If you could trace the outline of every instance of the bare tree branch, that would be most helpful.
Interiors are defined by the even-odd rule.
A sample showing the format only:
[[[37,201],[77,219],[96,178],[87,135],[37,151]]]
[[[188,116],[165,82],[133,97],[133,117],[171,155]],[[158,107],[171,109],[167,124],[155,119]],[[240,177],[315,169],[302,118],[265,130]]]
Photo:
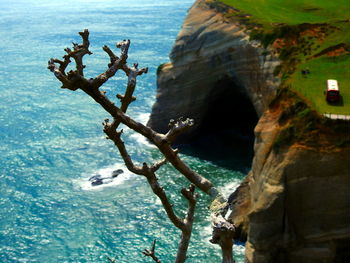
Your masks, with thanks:
[[[151,257],[153,260],[154,261],[157,263],[162,263],[155,255],[155,250],[156,240],[154,240],[152,244],[152,246],[150,250],[146,249],[142,252],[145,256]]]
[[[192,183],[189,188],[183,188],[181,191],[182,195],[188,200],[190,204],[192,204],[196,202],[197,195],[194,193],[195,189],[195,187]]]
[[[178,248],[177,256],[175,262],[176,263],[178,263],[185,262],[187,258],[187,252],[191,236],[194,218],[195,209],[197,201],[197,195],[195,192],[195,187],[192,183],[189,188],[183,188],[181,191],[182,195],[188,200],[188,205],[187,214],[184,220],[185,227],[182,229],[182,233],[180,241]]]
[[[111,62],[108,66],[108,70],[96,77],[92,82],[92,86],[96,89],[102,86],[109,78],[113,77],[118,70],[122,68],[126,62],[128,55],[127,53],[130,45],[130,40],[124,40],[120,42],[116,44],[116,47],[121,49],[121,57],[119,58],[106,46],[103,47],[103,50],[110,56],[110,60]]]
[[[165,159],[161,160],[157,162],[150,167],[151,171],[155,173],[160,167],[167,163],[167,161],[168,160]]]
[[[173,206],[168,199],[164,190],[159,184],[156,175],[152,170],[152,169],[148,167],[146,163],[144,163],[143,167],[144,173],[151,188],[154,194],[156,194],[160,200],[168,217],[170,220],[178,229],[182,230],[186,227],[185,226],[184,220],[177,216],[175,212],[174,211]]]
[[[159,167],[167,161],[163,160],[150,167],[149,168],[145,162],[142,167],[142,168],[134,165],[132,160],[130,156],[127,152],[125,146],[120,137],[122,133],[115,131],[115,123],[110,124],[108,120],[105,120],[104,125],[104,130],[107,135],[115,144],[118,148],[121,155],[128,169],[132,172],[136,174],[145,176],[154,194],[158,196],[168,217],[173,224],[182,231],[182,235],[179,247],[179,251],[181,251],[181,253],[185,253],[185,255],[180,257],[179,261],[175,262],[185,262],[180,259],[186,259],[186,255],[192,230],[193,218],[195,207],[196,201],[194,193],[194,188],[193,184],[189,189],[183,189],[182,192],[183,194],[189,202],[189,206],[187,215],[185,220],[178,217],[174,211],[173,207],[168,198],[163,188],[159,185],[158,180],[155,173],[155,168]]]
[[[193,126],[195,120],[187,118],[186,120],[183,120],[183,117],[180,117],[177,121],[171,120],[170,119],[169,126],[170,130],[168,132],[165,136],[169,144],[173,143],[176,138],[181,134]]]
[[[142,175],[146,177],[151,188],[154,193],[159,197],[168,217],[175,226],[181,230],[183,230],[185,226],[183,220],[178,217],[175,213],[172,205],[169,201],[167,197],[163,188],[159,184],[155,172],[158,168],[166,162],[166,160],[162,160],[149,168],[145,162],[142,168],[135,165],[132,160],[126,149],[121,137],[122,132],[117,132],[116,129],[120,123],[116,118],[111,124],[107,118],[104,123],[104,131],[107,135],[109,139],[113,141],[117,147],[128,169],[135,174]],[[122,108],[125,102],[125,111],[130,103],[126,101],[122,102]],[[129,84],[128,87],[125,93],[128,93]],[[129,93],[130,97],[133,93]],[[126,99],[128,97],[125,95]]]
[[[65,74],[65,70],[66,68],[69,64],[71,62],[70,57],[69,55],[65,55],[63,56],[64,60],[65,61],[63,61],[56,59],[55,58],[54,63],[56,63],[60,64],[59,71],[63,73],[64,74]]]
[[[109,62],[108,67],[111,67],[114,63],[115,61],[119,59],[108,46],[104,45],[106,46],[103,46],[103,50],[109,55],[110,59],[110,64]]]
[[[84,76],[84,72],[83,71],[85,67],[83,64],[83,59],[84,55],[88,54],[90,55],[93,53],[88,50],[90,44],[89,39],[89,32],[86,28],[83,32],[79,32],[79,34],[82,38],[83,42],[82,44],[73,43],[73,51],[72,51],[68,48],[67,47],[66,51],[70,57],[73,57],[76,63],[76,68],[77,72],[80,76]]]
[[[124,63],[126,63],[126,61],[128,57],[128,52],[130,45],[130,40],[128,39],[129,40],[124,40],[117,43],[116,46],[116,47],[121,49],[121,58],[122,58]]]
[[[126,66],[127,53],[129,48],[130,42],[125,40],[116,45],[121,49],[121,57],[115,61],[113,64],[107,71],[112,70],[108,73],[103,73],[94,79],[92,82],[85,79],[81,76],[72,72],[67,77],[55,67],[53,59],[49,61],[49,67],[52,72],[54,72],[56,77],[63,83],[63,87],[72,90],[81,89],[90,96],[106,110],[111,116],[138,133],[144,136],[156,145],[170,163],[192,183],[196,185],[201,190],[213,196],[217,195],[217,190],[214,188],[212,183],[188,167],[177,155],[177,151],[174,151],[171,146],[171,142],[185,127],[190,126],[191,121],[180,122],[180,124],[174,126],[173,131],[169,132],[167,137],[166,135],[157,133],[150,128],[134,120],[125,114],[128,103],[124,102],[134,100],[132,95],[134,90],[134,83],[136,86],[136,77],[147,72],[147,68],[139,70],[134,65],[134,70]],[[132,74],[128,81],[128,86],[126,96],[120,96],[123,109],[118,108],[115,104],[108,99],[103,92],[98,91],[96,87],[98,87],[104,83],[111,76],[120,68],[122,68],[124,72]],[[117,57],[109,52],[107,52],[113,60]]]
[[[78,86],[74,86],[72,82],[72,81],[69,80],[65,73],[60,71],[60,69],[56,67],[55,63],[59,63],[57,59],[53,59],[51,58],[48,62],[48,69],[52,72],[54,73],[55,77],[59,80],[60,80],[63,85],[62,88],[66,88],[74,91],[78,89],[80,87]]]
[[[133,96],[133,92],[134,93],[137,81],[136,80],[137,76],[139,76],[143,74],[148,72],[148,68],[143,68],[139,70],[138,68],[138,64],[136,62],[133,67],[124,66],[123,69],[126,73],[128,77],[127,88],[124,95],[117,94],[118,99],[121,101],[121,111],[125,113],[130,103],[136,100],[135,96],[134,98]]]
[[[116,259],[111,259],[111,258],[107,256],[108,261],[111,263],[117,263]]]
[[[117,132],[115,128],[115,121],[111,124],[110,124],[108,119],[107,118],[103,124],[104,126],[104,131],[107,135],[110,140],[112,140],[117,147],[123,160],[129,171],[136,174],[140,175],[144,175],[143,168],[135,165],[134,164],[130,156],[127,152],[125,145],[121,138],[121,134],[123,133],[122,129],[121,132]]]
[[[194,192],[194,185],[212,197],[216,203],[219,203],[219,208],[213,209],[214,213],[214,219],[220,215],[225,213],[227,204],[225,200],[211,182],[194,171],[182,161],[178,155],[178,150],[172,148],[171,144],[175,141],[176,137],[190,128],[193,124],[193,120],[189,119],[184,120],[181,118],[176,121],[172,120],[170,121],[168,134],[161,134],[156,132],[150,128],[130,118],[126,113],[129,105],[136,99],[133,95],[136,85],[138,76],[148,72],[147,68],[138,69],[137,63],[130,67],[127,64],[128,52],[130,45],[130,40],[125,40],[120,42],[116,45],[121,51],[120,57],[116,56],[109,47],[105,46],[102,48],[108,55],[110,59],[107,70],[103,73],[94,78],[89,80],[84,77],[83,55],[92,54],[89,50],[89,33],[87,29],[79,33],[83,40],[82,44],[73,43],[73,50],[66,48],[65,50],[66,54],[63,61],[58,59],[50,59],[48,63],[48,68],[62,84],[62,88],[73,90],[81,89],[99,104],[112,116],[113,120],[111,124],[107,118],[103,124],[105,133],[114,143],[118,149],[128,169],[132,172],[139,175],[145,176],[153,191],[160,199],[168,217],[175,226],[180,229],[182,233],[177,256],[175,263],[183,263],[186,259],[186,255],[191,235],[196,203],[196,195]],[[159,184],[155,172],[163,165],[168,162],[171,164],[193,184],[188,189],[184,189],[180,192],[188,201],[188,207],[186,217],[182,219],[176,215],[170,202],[166,195],[164,190]],[[140,134],[156,145],[165,158],[149,167],[145,162],[142,166],[136,166],[127,151],[124,143],[121,138],[122,131],[118,132],[117,129],[121,123]],[[121,104],[120,108],[106,96],[104,91],[98,89],[109,79],[114,76],[120,68],[128,77],[127,87],[123,95],[117,94],[117,98],[120,100]],[[70,58],[75,59],[76,70],[65,73],[66,68],[71,62]],[[216,231],[218,236],[223,233],[223,239],[226,235],[226,232],[220,231]],[[231,263],[229,256],[224,263]],[[228,228],[228,233],[232,234],[232,229]],[[223,227],[217,227],[213,229],[223,229]],[[232,244],[231,246],[231,259],[232,257]],[[218,238],[213,238],[214,242]]]

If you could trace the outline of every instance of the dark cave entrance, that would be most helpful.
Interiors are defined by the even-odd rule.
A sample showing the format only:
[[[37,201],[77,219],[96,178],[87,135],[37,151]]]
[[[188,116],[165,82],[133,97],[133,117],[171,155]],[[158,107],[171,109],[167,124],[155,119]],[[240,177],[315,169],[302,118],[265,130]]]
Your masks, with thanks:
[[[253,149],[254,143],[254,128],[258,122],[258,117],[253,105],[242,87],[239,86],[233,79],[228,76],[224,76],[216,82],[209,97],[206,114],[201,124],[196,131],[194,136],[191,140],[190,146],[185,152],[214,162],[221,166],[240,171],[245,173],[250,169],[254,153]]]
[[[342,239],[338,239],[334,241],[335,249],[336,247],[334,262],[337,263],[350,262],[350,239],[348,238],[344,238]]]

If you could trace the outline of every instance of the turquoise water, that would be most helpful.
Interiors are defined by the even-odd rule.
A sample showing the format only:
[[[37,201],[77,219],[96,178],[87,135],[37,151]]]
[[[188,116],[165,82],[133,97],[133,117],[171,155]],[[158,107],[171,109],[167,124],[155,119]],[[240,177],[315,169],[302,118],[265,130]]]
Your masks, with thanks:
[[[192,0],[167,0],[163,1],[143,0],[116,1],[81,0],[59,1],[37,0],[0,0],[0,105],[0,262],[107,262],[106,256],[116,257],[119,262],[151,262],[139,252],[149,247],[154,238],[158,240],[157,253],[164,263],[174,260],[179,233],[168,221],[158,200],[152,194],[144,179],[126,172],[112,183],[103,187],[91,187],[87,181],[90,175],[97,172],[107,175],[114,169],[124,167],[118,154],[110,141],[104,140],[101,123],[108,116],[84,94],[60,89],[59,83],[46,68],[48,58],[64,55],[63,49],[73,41],[81,41],[76,33],[87,27],[90,31],[91,50],[94,54],[85,60],[87,76],[95,76],[106,68],[108,59],[100,47],[106,44],[113,48],[115,42],[128,38],[132,41],[128,63],[139,62],[141,67],[149,66],[151,72],[139,78],[136,94],[137,100],[130,108],[129,114],[140,121],[146,122],[155,97],[155,73],[158,65],[166,61],[175,38]],[[189,252],[188,262],[220,262],[220,250],[208,242],[210,235],[210,225],[206,207],[206,197],[201,195],[196,215],[195,228]],[[239,167],[235,170],[224,168],[211,161],[183,155],[190,165],[218,185],[228,194],[234,189],[242,178],[245,167]],[[143,139],[126,129],[124,139],[133,158],[140,162],[160,159],[158,152]],[[169,192],[172,200],[180,214],[184,212],[179,192],[181,187],[189,185],[171,167],[165,166],[160,171],[160,181]],[[120,73],[105,85],[105,90],[112,92],[124,88],[126,77]],[[238,262],[242,262],[243,246],[234,246]]]

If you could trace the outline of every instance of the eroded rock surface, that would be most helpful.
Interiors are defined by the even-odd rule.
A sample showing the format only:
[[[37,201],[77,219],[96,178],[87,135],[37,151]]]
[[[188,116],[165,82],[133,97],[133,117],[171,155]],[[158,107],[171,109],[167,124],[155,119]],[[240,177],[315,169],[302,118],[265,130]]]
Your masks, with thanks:
[[[350,238],[350,193],[349,189],[350,181],[350,149],[338,149],[324,151],[320,148],[314,148],[296,144],[276,151],[273,146],[280,131],[278,122],[280,110],[269,110],[264,113],[255,129],[256,138],[255,147],[255,154],[252,169],[247,179],[250,193],[248,203],[250,207],[238,210],[238,215],[232,219],[240,224],[243,217],[248,225],[248,240],[246,244],[246,253],[247,261],[252,263],[275,262],[348,262],[350,258],[349,244]]]
[[[237,126],[241,125],[254,114],[261,115],[274,95],[276,88],[279,84],[279,80],[273,76],[274,67],[280,62],[266,50],[260,47],[259,43],[250,41],[244,27],[237,22],[227,21],[222,14],[206,5],[205,1],[201,0],[195,2],[183,24],[170,55],[171,62],[163,65],[159,68],[157,98],[148,125],[158,131],[166,132],[169,119],[175,119],[182,116],[193,118],[196,125],[194,131],[204,123],[217,121],[213,126],[222,123],[234,122]]]
[[[239,126],[256,113],[260,118],[255,133],[254,158],[251,171],[234,197],[232,219],[236,225],[240,227],[240,239],[247,236],[246,251],[247,263],[272,263],[289,262],[293,263],[312,262],[350,262],[350,149],[323,150],[319,147],[308,147],[295,143],[277,150],[273,148],[281,129],[278,120],[283,109],[272,109],[268,107],[280,82],[273,74],[274,69],[280,62],[256,42],[250,41],[246,29],[237,22],[226,20],[223,14],[205,4],[205,0],[196,1],[190,10],[176,41],[170,56],[171,62],[165,64],[159,69],[157,98],[148,124],[157,131],[167,132],[169,120],[183,116],[195,119],[197,131],[204,125],[218,126],[223,123],[232,123]]]

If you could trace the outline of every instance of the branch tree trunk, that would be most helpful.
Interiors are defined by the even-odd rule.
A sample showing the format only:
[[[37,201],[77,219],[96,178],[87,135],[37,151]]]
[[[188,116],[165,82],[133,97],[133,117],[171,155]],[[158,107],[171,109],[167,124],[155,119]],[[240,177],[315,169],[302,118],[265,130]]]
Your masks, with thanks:
[[[178,135],[189,129],[193,124],[193,120],[187,119],[170,120],[169,131],[165,134],[158,133],[133,119],[126,114],[129,105],[136,99],[133,95],[137,82],[137,77],[148,72],[148,68],[139,69],[137,63],[131,67],[127,65],[128,52],[130,45],[130,40],[123,40],[115,46],[120,49],[120,58],[107,46],[102,47],[110,59],[107,70],[94,78],[88,79],[84,77],[84,71],[83,56],[93,54],[89,50],[89,32],[86,28],[83,32],[78,32],[82,39],[82,44],[73,43],[73,49],[68,48],[64,49],[65,53],[63,60],[53,59],[48,60],[48,68],[62,84],[62,88],[74,91],[79,89],[83,91],[100,105],[112,117],[103,122],[104,130],[108,139],[112,140],[118,149],[125,164],[132,173],[146,177],[151,189],[159,197],[169,220],[182,232],[175,263],[185,262],[192,230],[197,195],[195,191],[195,186],[213,198],[210,207],[213,220],[213,237],[212,242],[221,245],[224,263],[233,263],[232,251],[234,226],[224,219],[228,207],[226,200],[218,191],[211,182],[191,169],[187,164],[180,159],[177,149],[173,149],[172,144]],[[156,173],[160,167],[168,162],[190,181],[192,185],[187,189],[182,189],[181,193],[188,202],[187,214],[183,219],[177,216],[163,188],[159,185]],[[141,167],[136,165],[128,153],[122,138],[123,130],[118,130],[121,123],[145,137],[156,146],[165,158],[152,164],[143,163]],[[106,92],[99,89],[109,79],[115,75],[118,70],[123,71],[128,77],[127,86],[123,95],[115,94],[121,103],[119,107],[106,96]],[[150,256],[155,262],[161,262],[155,255],[155,243],[150,251],[145,249],[144,256]],[[66,73],[67,66],[71,63],[72,58],[75,62],[76,68]]]

